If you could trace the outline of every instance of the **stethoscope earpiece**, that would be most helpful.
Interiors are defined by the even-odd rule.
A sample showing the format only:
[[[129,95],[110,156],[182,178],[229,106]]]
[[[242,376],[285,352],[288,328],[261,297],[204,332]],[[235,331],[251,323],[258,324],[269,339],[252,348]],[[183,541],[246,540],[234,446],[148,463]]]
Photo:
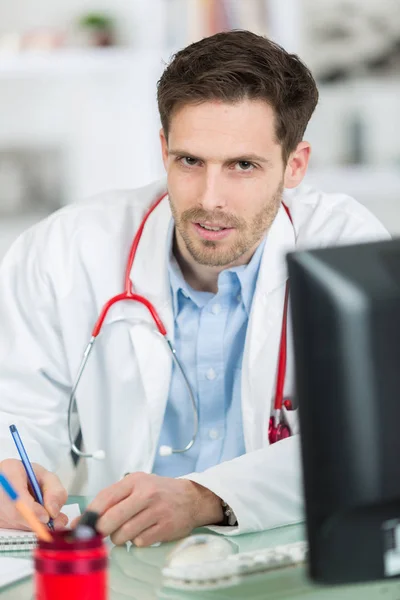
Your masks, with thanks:
[[[104,450],[98,450],[94,452],[93,451],[92,458],[93,458],[100,461],[105,459],[106,455]]]
[[[165,457],[171,455],[173,452],[172,448],[170,446],[162,445],[159,449],[159,454],[161,457]]]

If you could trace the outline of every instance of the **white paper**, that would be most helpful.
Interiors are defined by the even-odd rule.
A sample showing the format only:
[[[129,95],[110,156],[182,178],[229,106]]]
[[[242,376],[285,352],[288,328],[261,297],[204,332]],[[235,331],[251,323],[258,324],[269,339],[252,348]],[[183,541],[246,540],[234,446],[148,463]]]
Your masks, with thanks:
[[[73,520],[81,515],[81,513],[78,503],[73,503],[75,504],[64,505],[62,509],[60,510],[65,514],[66,514],[69,519],[69,521],[67,527],[70,527]]]
[[[31,575],[33,572],[33,560],[7,557],[0,557],[0,588],[4,587]]]

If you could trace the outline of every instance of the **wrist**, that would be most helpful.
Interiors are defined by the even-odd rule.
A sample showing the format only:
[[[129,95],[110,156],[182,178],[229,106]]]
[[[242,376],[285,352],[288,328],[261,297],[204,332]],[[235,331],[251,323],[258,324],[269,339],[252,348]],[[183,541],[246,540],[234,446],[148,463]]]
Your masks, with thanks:
[[[220,498],[210,490],[199,484],[190,480],[186,480],[189,485],[192,497],[193,517],[193,528],[211,525],[215,525],[219,523],[223,520],[224,516],[223,510]]]

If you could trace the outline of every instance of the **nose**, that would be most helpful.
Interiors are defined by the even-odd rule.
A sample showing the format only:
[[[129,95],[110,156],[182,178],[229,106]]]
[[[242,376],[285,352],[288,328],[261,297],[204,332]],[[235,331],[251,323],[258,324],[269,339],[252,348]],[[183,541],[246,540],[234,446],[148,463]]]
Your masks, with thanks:
[[[204,183],[200,201],[201,205],[204,210],[212,211],[216,209],[223,209],[227,206],[226,194],[226,190],[224,190],[223,179],[218,167],[215,168],[209,167],[206,172],[204,178]]]

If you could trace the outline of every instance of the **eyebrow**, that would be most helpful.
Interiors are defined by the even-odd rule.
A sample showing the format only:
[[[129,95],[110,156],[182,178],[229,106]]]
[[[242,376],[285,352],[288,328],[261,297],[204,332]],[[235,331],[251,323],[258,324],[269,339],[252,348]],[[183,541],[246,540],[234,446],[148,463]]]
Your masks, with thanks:
[[[239,156],[226,158],[223,160],[224,164],[228,164],[232,163],[245,161],[262,163],[268,165],[272,165],[271,161],[261,156],[257,155],[253,153],[245,154]],[[175,156],[189,157],[195,159],[205,161],[201,157],[193,155],[193,154],[184,150],[176,149],[167,151],[170,155]]]

